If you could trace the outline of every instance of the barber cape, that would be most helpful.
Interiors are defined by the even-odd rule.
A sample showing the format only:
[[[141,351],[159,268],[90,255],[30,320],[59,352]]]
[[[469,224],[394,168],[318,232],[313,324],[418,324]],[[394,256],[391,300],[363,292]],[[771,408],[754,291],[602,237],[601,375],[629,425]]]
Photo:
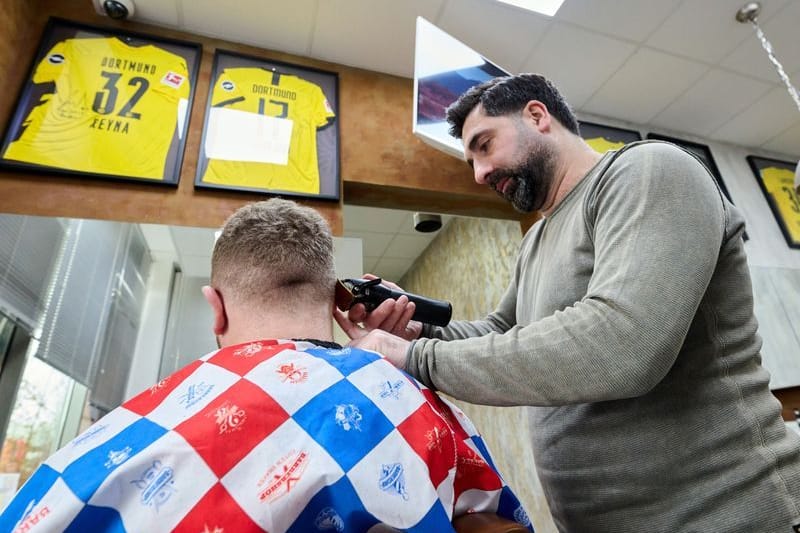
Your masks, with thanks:
[[[497,473],[482,439],[462,412],[375,353],[352,348],[328,349],[309,342],[267,340],[227,347],[200,358],[119,407],[48,459],[28,480],[0,516],[0,531],[136,532],[169,531],[208,533],[347,531],[364,532],[380,522],[403,531],[452,532],[451,518],[468,512],[489,511],[531,527],[525,511]]]

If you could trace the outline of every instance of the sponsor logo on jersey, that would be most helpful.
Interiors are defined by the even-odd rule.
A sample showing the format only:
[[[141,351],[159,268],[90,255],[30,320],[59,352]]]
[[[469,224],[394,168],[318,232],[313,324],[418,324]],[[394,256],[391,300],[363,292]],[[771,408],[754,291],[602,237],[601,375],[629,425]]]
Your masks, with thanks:
[[[403,466],[399,463],[393,463],[391,464],[382,464],[380,476],[378,485],[381,490],[388,493],[393,493],[400,496],[407,501],[409,497],[405,487],[404,470]]]
[[[444,430],[438,427],[434,426],[431,430],[428,430],[425,434],[428,441],[427,444],[427,449],[431,451],[435,449],[439,452],[443,451],[442,450],[442,442],[444,434],[445,434]]]
[[[129,482],[141,490],[140,500],[141,506],[152,506],[158,511],[161,505],[167,502],[175,492],[174,486],[174,473],[171,467],[163,465],[161,461],[155,460],[152,465],[143,472],[140,478]]]
[[[388,380],[381,384],[380,389],[380,397],[384,399],[389,398],[399,399],[399,393],[400,389],[404,386],[404,380],[398,380],[393,383]]]
[[[30,501],[21,519],[17,523],[12,531],[15,533],[26,533],[36,526],[45,518],[50,514],[50,510],[46,505],[39,509],[33,512],[37,502],[35,499]]]
[[[482,468],[486,466],[486,462],[476,453],[472,449],[468,448],[468,451],[466,455],[459,455],[457,461],[459,465],[460,465],[478,468]]]
[[[235,83],[229,80],[224,80],[221,84],[222,89],[228,92],[229,92],[235,89]]]
[[[280,366],[276,372],[283,376],[282,380],[284,383],[288,381],[293,384],[303,383],[307,380],[309,373],[307,367],[297,366],[293,363],[289,363]]]
[[[73,440],[71,445],[75,447],[92,440],[99,435],[104,432],[108,428],[108,424],[100,424],[91,427],[84,433]]]
[[[346,431],[353,429],[361,432],[360,423],[362,416],[356,405],[350,404],[345,405],[337,405],[336,408],[335,417],[336,423]]]
[[[305,451],[298,452],[294,450],[283,457],[270,468],[257,484],[259,488],[258,499],[263,502],[271,502],[289,493],[294,486],[299,482],[308,464],[309,458],[309,453]]]
[[[204,524],[204,529],[201,533],[224,533],[224,529],[220,527],[216,526],[214,526],[212,530],[207,524]]]
[[[214,418],[219,430],[219,435],[241,430],[247,417],[245,410],[234,404],[226,402],[213,413]]]
[[[182,85],[185,80],[185,76],[178,73],[172,71],[168,71],[161,79],[161,83],[163,84],[177,89]]]
[[[250,358],[257,354],[262,350],[263,346],[261,342],[254,342],[256,343],[251,343],[233,352],[233,356],[237,357]]]
[[[513,517],[515,521],[524,526],[530,526],[531,522],[529,517],[526,512],[521,505],[515,509],[513,513]]]
[[[331,507],[326,507],[318,514],[314,522],[315,527],[320,531],[329,531],[331,530],[339,532],[344,531],[344,522],[338,513]]]
[[[199,381],[201,382],[189,385],[187,391],[179,397],[179,403],[184,404],[187,409],[200,401],[211,392],[214,387],[214,384],[207,384],[203,381]]]
[[[63,63],[65,61],[65,57],[61,54],[57,53],[53,54],[52,54],[48,57],[48,61],[52,64],[58,65]]]
[[[171,376],[168,376],[160,381],[149,389],[151,394],[152,395],[156,393],[165,387],[169,381]]]
[[[104,464],[105,468],[108,469],[118,466],[127,460],[130,456],[132,449],[128,446],[118,451],[111,450],[108,454],[108,460]]]

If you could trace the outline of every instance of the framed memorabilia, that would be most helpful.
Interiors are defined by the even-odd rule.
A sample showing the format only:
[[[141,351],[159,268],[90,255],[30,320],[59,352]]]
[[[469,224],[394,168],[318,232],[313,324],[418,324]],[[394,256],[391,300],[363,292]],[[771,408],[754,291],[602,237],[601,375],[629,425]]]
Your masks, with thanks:
[[[793,185],[796,163],[793,163],[755,156],[747,156],[747,160],[764,195],[783,233],[789,247],[800,249],[800,200]]]
[[[9,123],[0,152],[0,165],[17,169],[106,179],[143,181],[175,186],[178,182],[188,124],[188,115],[194,93],[201,51],[199,44],[89,26],[51,17],[46,27],[36,55]]]
[[[202,141],[195,182],[195,187],[269,193],[277,195],[339,200],[338,74],[330,72],[218,50],[213,66]]]
[[[581,137],[595,150],[601,153],[611,150],[616,150],[621,148],[626,144],[641,140],[641,136],[638,131],[608,126],[589,122],[580,121],[579,124]]]

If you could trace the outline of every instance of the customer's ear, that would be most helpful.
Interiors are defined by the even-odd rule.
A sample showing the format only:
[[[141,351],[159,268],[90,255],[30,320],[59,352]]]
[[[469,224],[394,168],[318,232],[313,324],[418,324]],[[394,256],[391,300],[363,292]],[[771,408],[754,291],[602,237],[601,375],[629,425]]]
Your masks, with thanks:
[[[223,299],[221,294],[217,290],[210,286],[203,286],[202,291],[205,298],[211,307],[214,315],[213,332],[216,335],[223,335],[227,329],[227,317]]]

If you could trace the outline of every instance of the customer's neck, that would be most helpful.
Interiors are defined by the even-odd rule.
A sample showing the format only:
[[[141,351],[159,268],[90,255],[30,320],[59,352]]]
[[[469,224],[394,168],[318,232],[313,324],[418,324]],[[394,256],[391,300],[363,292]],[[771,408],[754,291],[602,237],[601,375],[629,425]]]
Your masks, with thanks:
[[[323,341],[333,341],[332,305],[308,306],[291,310],[275,309],[257,311],[252,309],[232,309],[228,315],[228,327],[225,333],[219,337],[219,341],[222,346],[228,346],[261,339],[315,339]]]

